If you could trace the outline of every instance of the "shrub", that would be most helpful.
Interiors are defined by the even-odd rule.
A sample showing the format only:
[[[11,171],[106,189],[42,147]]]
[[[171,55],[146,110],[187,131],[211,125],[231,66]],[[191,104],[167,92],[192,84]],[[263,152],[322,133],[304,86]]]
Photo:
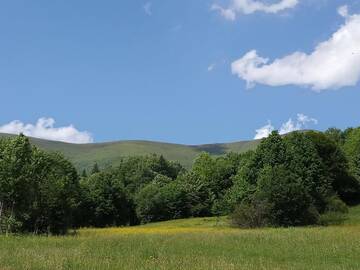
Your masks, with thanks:
[[[268,202],[269,206],[267,209],[268,218],[271,225],[278,226],[289,226],[306,225],[316,223],[318,216],[306,188],[302,184],[295,175],[284,167],[280,165],[281,166],[269,167],[265,167],[260,174],[258,182],[258,189],[254,195],[258,201],[259,200]]]
[[[326,212],[336,212],[344,214],[347,214],[348,212],[348,208],[346,204],[336,196],[333,196],[328,199],[327,204]]]
[[[346,215],[348,212],[348,208],[344,202],[340,200],[337,196],[332,196],[334,197],[329,198],[326,210],[326,212],[320,216],[319,223],[319,224],[324,226],[331,225],[338,225],[342,223],[346,220]]]
[[[318,224],[324,226],[335,225],[339,225],[343,223],[346,219],[346,215],[344,213],[336,212],[327,212],[323,214],[320,217]]]
[[[187,203],[188,198],[187,194],[178,181],[174,181],[166,185],[161,185],[159,182],[153,181],[142,189],[140,191],[137,195],[135,200],[136,206],[136,212],[139,219],[142,223],[147,223],[157,221],[161,221],[180,218],[187,217],[189,216],[190,210]]]
[[[235,208],[234,212],[230,216],[232,224],[235,226],[243,228],[252,228],[268,226],[269,225],[268,212],[270,205],[264,201],[254,201],[250,203],[243,202]]]

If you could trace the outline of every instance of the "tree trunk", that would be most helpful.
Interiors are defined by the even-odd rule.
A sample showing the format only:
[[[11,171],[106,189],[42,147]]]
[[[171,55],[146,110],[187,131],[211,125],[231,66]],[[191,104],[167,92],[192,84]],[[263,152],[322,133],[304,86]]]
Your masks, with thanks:
[[[11,226],[10,222],[12,222],[14,209],[15,202],[13,202],[12,205],[11,209],[11,213],[9,219],[7,223],[6,234],[7,237],[10,231],[11,233]]]

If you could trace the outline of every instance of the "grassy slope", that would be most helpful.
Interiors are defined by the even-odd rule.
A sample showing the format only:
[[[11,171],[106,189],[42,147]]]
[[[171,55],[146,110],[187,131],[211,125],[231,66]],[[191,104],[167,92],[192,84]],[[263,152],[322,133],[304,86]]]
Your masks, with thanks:
[[[225,270],[232,269],[253,270],[257,269],[332,270],[339,269],[356,270],[360,269],[360,207],[351,208],[348,222],[343,226],[303,228],[241,230],[229,227],[225,218],[202,218],[171,221],[129,228],[91,229],[81,230],[77,237],[0,237],[0,269],[80,269],[95,269],[99,270],[108,269],[140,270],[145,269],[185,269],[217,269]]]
[[[242,152],[255,148],[259,141],[238,142],[225,144],[217,144],[194,146],[145,141],[123,141],[104,143],[88,144],[80,145],[36,139],[30,139],[33,143],[43,149],[53,151],[60,151],[74,163],[78,169],[89,168],[96,162],[101,166],[116,165],[122,157],[126,156],[151,154],[155,153],[161,155],[170,160],[178,161],[186,167],[190,168],[194,159],[202,150],[215,155],[221,155],[231,151],[238,152]],[[0,137],[10,135],[0,134]]]

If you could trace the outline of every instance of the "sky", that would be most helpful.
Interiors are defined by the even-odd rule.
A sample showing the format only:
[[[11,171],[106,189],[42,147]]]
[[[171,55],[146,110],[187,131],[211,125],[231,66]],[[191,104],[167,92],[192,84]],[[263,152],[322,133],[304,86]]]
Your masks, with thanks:
[[[274,128],[284,133],[294,130],[307,129],[325,130],[330,127],[346,128],[360,125],[360,0],[181,0],[121,0],[80,0],[74,1],[52,0],[0,0],[0,132],[25,134],[30,136],[76,143],[101,142],[119,140],[150,140],[186,144],[200,144],[246,140],[266,137]]]

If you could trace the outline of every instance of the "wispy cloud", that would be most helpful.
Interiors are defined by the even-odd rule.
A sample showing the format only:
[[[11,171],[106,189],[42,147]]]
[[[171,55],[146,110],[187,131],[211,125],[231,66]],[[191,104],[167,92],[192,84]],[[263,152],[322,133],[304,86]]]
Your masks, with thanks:
[[[246,14],[244,15],[251,14],[257,12],[271,13],[273,14],[289,9],[291,9],[297,6],[300,0],[279,0],[278,2],[269,4],[264,1],[254,0],[232,0],[228,7],[224,7],[220,5],[216,4],[212,5],[211,9],[219,12],[221,16],[228,20],[235,20],[238,13],[239,14]]]
[[[236,19],[236,13],[233,9],[229,8],[223,8],[222,6],[215,4],[213,4],[211,8],[211,10],[218,11],[222,17],[223,17],[228,20],[233,21]]]
[[[317,92],[329,89],[336,89],[348,86],[354,86],[360,81],[360,54],[355,53],[360,49],[360,14],[353,15],[349,15],[347,6],[343,6],[338,9],[338,13],[346,19],[345,23],[333,34],[331,38],[317,45],[313,52],[310,55],[302,52],[296,52],[281,58],[276,59],[270,64],[268,58],[264,58],[259,56],[255,49],[247,53],[241,58],[232,63],[232,72],[242,79],[246,81],[249,88],[253,87],[257,83],[275,87],[276,86],[293,85],[310,87]]]
[[[213,63],[209,65],[207,69],[209,73],[210,72],[213,71],[215,69],[216,65],[217,64]]]
[[[280,134],[286,134],[295,131],[301,130],[307,128],[310,124],[314,124],[314,125],[318,124],[318,120],[307,116],[303,114],[299,114],[298,113],[297,118],[295,121],[290,118],[287,122],[282,125],[279,131]]]
[[[153,15],[152,14],[152,2],[148,2],[144,4],[143,7],[145,13],[149,16]]]
[[[22,133],[27,136],[44,139],[56,141],[60,141],[64,142],[80,144],[87,143],[92,143],[93,139],[90,133],[86,131],[80,131],[76,129],[73,125],[61,127],[54,127],[56,121],[52,118],[40,118],[36,124],[26,124],[18,120],[13,121],[4,125],[0,126],[0,132],[3,133],[14,134],[18,134]]]
[[[278,132],[282,135],[295,131],[297,131],[302,130],[307,128],[311,125],[315,125],[319,123],[318,122],[315,118],[312,118],[301,113],[297,115],[296,121],[291,118],[286,122],[282,124]],[[267,125],[264,126],[256,130],[256,134],[254,138],[255,139],[260,139],[268,137],[275,128],[271,123],[272,122],[268,121]]]
[[[338,14],[343,17],[345,17],[345,18],[349,16],[348,6],[346,5],[342,6],[341,5],[338,9]]]

